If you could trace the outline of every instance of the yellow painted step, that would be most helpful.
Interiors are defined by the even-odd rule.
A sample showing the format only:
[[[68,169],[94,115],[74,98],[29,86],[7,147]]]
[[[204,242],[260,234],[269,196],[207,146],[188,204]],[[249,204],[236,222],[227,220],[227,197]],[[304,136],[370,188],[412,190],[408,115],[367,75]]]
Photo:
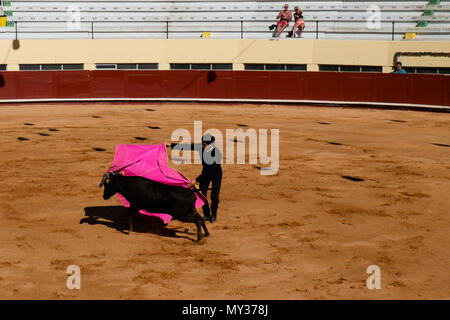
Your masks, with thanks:
[[[416,39],[416,33],[405,33],[404,38],[405,39]]]

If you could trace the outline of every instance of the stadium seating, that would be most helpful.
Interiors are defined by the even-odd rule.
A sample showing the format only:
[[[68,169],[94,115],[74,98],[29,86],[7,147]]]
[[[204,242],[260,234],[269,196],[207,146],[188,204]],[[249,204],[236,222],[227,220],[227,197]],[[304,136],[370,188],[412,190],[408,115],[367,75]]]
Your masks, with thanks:
[[[275,17],[285,1],[240,1],[236,0],[224,1],[143,1],[139,0],[101,1],[70,1],[23,0],[19,1],[2,1],[4,12],[7,17],[7,27],[0,28],[0,39],[14,39],[17,35],[18,39],[92,38],[199,38],[203,32],[210,32],[210,38],[249,38],[253,39],[270,38],[272,34],[268,27],[275,22]],[[295,2],[286,1],[292,9],[297,4],[304,10],[306,27],[304,33],[305,39],[359,39],[398,40],[403,39],[406,33],[415,34],[415,40],[450,40],[450,1],[440,1],[438,5],[428,1],[304,1]],[[376,28],[368,27],[368,8],[373,5],[379,6],[381,22]]]

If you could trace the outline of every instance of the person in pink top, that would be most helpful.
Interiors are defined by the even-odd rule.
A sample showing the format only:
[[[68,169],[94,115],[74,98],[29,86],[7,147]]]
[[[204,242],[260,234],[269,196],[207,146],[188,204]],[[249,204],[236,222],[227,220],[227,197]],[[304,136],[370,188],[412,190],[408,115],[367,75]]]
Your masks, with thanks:
[[[289,6],[288,4],[285,4],[283,10],[279,12],[279,13],[276,18],[277,20],[279,19],[278,23],[277,24],[277,31],[275,37],[279,37],[281,33],[282,32],[283,32],[285,28],[289,26],[289,21],[293,20],[292,19],[292,14],[290,10],[289,9],[288,10]]]
[[[294,11],[294,19],[295,23],[290,33],[290,37],[293,38],[295,37],[296,30],[299,38],[302,38],[302,32],[305,27],[304,19],[302,13],[303,15],[303,11],[297,6],[295,6]]]

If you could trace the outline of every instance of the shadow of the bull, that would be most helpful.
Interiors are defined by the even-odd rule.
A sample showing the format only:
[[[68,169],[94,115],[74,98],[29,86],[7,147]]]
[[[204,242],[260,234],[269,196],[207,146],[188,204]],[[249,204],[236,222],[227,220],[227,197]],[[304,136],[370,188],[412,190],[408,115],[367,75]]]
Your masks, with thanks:
[[[123,206],[99,206],[95,207],[88,207],[84,208],[85,213],[85,217],[80,220],[80,224],[87,223],[91,225],[95,225],[100,224],[119,231],[125,234],[129,234],[129,223],[127,215],[127,208]],[[161,219],[154,217],[140,214],[136,217],[134,230],[131,232],[144,233],[152,233],[160,236],[178,238],[183,238],[194,241],[196,240],[182,235],[176,235],[179,233],[189,235],[193,235],[193,233],[189,232],[187,228],[183,230],[177,230],[181,227],[173,228],[167,228]]]

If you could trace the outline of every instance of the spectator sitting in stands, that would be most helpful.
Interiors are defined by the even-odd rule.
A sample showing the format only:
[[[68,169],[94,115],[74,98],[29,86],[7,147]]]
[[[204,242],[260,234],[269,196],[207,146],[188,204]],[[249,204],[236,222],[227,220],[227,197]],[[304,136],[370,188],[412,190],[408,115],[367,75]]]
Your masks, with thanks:
[[[393,73],[403,73],[403,74],[407,72],[402,68],[402,64],[401,62],[397,62],[395,65]]]
[[[280,11],[276,18],[278,20],[276,33],[274,37],[279,37],[281,33],[281,31],[282,33],[287,26],[288,28],[289,23],[292,19],[292,14],[290,10],[288,10],[289,6],[290,5],[286,4],[284,6],[284,10]]]
[[[294,19],[295,23],[291,32],[289,32],[288,36],[294,39],[296,31],[299,38],[302,38],[302,32],[305,27],[304,18],[302,14],[304,12],[297,6],[295,6],[294,11]]]

